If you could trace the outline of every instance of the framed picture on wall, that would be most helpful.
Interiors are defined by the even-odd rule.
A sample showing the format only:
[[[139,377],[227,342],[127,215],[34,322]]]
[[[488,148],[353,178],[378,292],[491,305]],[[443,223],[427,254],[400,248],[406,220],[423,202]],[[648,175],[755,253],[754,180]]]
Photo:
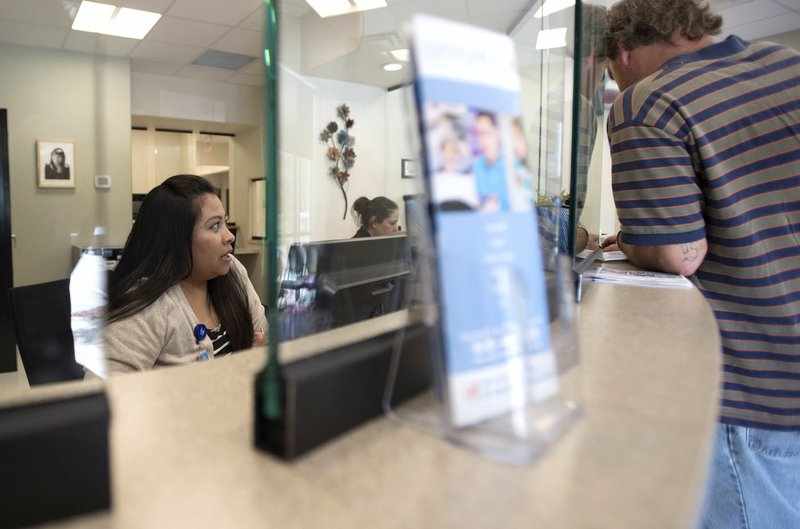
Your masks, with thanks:
[[[41,188],[75,188],[75,152],[74,141],[68,140],[37,140],[37,185]]]
[[[401,159],[401,178],[413,178],[417,176],[417,161],[413,159]]]

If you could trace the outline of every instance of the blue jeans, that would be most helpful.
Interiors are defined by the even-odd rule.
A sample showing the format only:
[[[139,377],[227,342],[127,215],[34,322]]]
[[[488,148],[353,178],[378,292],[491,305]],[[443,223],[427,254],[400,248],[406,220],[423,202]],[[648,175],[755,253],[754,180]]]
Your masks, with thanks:
[[[800,528],[800,432],[782,432],[720,424],[717,428],[717,436],[712,458],[709,478],[704,505],[698,526],[708,529],[779,529]]]

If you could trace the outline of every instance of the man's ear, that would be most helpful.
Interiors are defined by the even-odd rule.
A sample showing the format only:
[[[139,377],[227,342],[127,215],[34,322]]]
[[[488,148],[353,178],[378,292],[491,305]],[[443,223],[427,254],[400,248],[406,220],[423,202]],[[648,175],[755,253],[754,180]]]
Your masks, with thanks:
[[[631,58],[631,54],[630,50],[627,50],[621,47],[619,49],[619,60],[623,66],[628,66],[630,63]]]

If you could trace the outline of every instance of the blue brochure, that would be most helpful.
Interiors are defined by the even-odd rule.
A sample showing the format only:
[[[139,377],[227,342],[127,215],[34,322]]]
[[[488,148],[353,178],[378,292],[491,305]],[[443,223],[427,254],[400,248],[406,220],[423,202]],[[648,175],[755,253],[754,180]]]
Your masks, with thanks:
[[[451,422],[456,428],[471,425],[502,414],[521,411],[528,402],[545,400],[557,393],[556,363],[550,340],[546,290],[532,185],[527,166],[521,122],[520,83],[512,40],[504,35],[454,22],[419,15],[412,23],[412,58],[415,70],[415,94],[423,139],[426,186],[433,206],[434,241],[436,246],[439,296],[441,305],[446,391]]]

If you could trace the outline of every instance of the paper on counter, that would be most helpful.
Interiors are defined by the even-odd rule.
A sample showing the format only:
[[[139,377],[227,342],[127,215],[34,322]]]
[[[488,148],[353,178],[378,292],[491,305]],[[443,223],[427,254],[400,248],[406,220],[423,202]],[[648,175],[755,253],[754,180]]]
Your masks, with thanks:
[[[681,275],[642,270],[619,270],[600,267],[599,268],[586,271],[582,277],[594,281],[606,283],[614,283],[654,287],[690,288],[693,284],[687,278]]]
[[[627,260],[626,255],[621,251],[603,251],[596,259],[603,262],[614,261]],[[582,259],[586,259],[594,253],[594,250],[586,249],[576,254],[576,257]]]

